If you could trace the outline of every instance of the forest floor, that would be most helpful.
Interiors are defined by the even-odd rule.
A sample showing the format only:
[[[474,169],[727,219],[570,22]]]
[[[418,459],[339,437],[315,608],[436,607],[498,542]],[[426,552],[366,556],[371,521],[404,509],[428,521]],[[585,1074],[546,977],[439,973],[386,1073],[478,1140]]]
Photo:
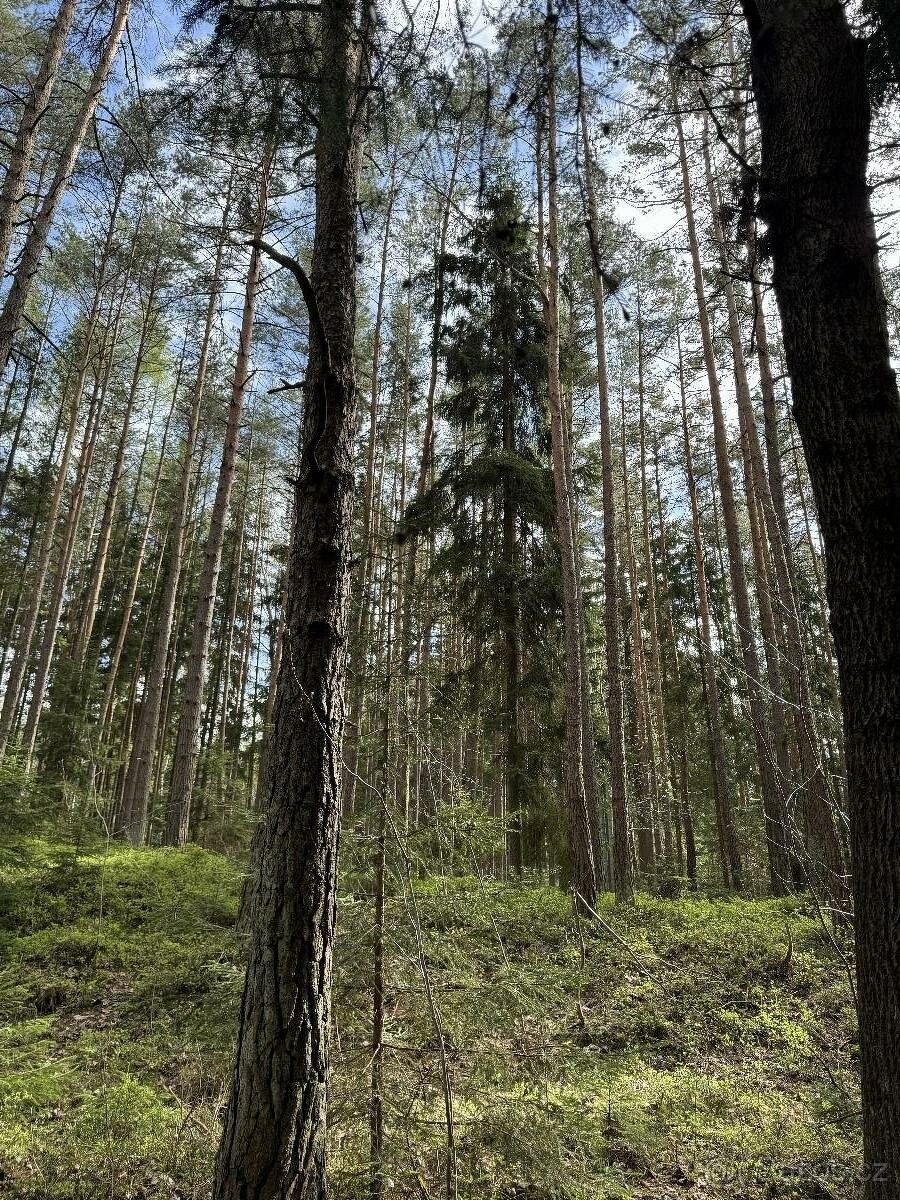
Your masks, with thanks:
[[[504,1200],[594,1200],[670,1198],[850,1200],[859,1144],[854,1017],[847,968],[828,932],[800,902],[640,898],[632,909],[601,905],[601,922],[575,923],[566,895],[547,887],[490,884],[472,877],[419,879],[411,891],[399,882],[387,905],[386,1133],[389,1185],[397,1198],[445,1196],[446,1131],[439,1041],[423,985],[424,965],[444,1030],[454,1111],[459,1196]],[[80,850],[33,837],[5,844],[0,859],[0,1195],[42,1200],[206,1197],[242,982],[241,945],[235,922],[242,875],[236,862],[192,847],[182,852],[95,846]],[[363,1197],[367,1186],[371,900],[345,883],[341,897],[331,1109],[331,1168],[337,1197]]]

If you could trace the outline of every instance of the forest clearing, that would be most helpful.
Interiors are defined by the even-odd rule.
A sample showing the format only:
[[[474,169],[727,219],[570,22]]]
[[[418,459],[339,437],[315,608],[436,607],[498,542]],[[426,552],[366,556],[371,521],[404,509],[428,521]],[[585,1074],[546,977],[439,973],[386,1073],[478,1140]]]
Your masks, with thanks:
[[[654,1200],[900,1200],[900,400],[895,373],[900,333],[900,8],[896,0],[485,0],[0,0],[0,1195],[36,1200]]]

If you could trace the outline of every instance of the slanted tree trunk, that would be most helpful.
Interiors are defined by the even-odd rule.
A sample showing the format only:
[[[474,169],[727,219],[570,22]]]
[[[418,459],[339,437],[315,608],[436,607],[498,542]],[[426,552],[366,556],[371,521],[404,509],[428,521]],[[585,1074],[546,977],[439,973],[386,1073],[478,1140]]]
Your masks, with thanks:
[[[39,124],[47,112],[61,59],[77,8],[77,0],[62,0],[52,24],[37,73],[27,84],[27,95],[8,162],[0,196],[0,277],[5,271],[13,237],[13,232],[20,212],[37,138]]]
[[[370,10],[358,30],[349,0],[323,0],[321,7],[321,55],[316,163],[316,226],[310,279],[293,263],[311,315],[310,353],[305,386],[301,468],[295,491],[294,526],[288,567],[285,644],[276,701],[268,807],[254,849],[248,917],[249,955],[239,1021],[237,1055],[213,1187],[214,1200],[322,1200],[326,1195],[325,1128],[340,794],[353,489],[354,363],[356,268],[356,215]]]
[[[54,216],[69,182],[122,38],[132,0],[119,0],[114,10],[112,25],[87,88],[76,120],[60,153],[55,172],[43,201],[31,222],[13,280],[0,315],[0,370],[8,359],[14,339],[21,326],[29,294],[48,240]]]
[[[852,37],[842,5],[815,0],[784,4],[769,0],[743,0],[752,41],[751,68],[761,133],[760,214],[769,226],[777,297],[797,419],[813,486],[826,553],[829,603],[842,692],[855,911],[866,1200],[898,1200],[900,1187],[900,893],[900,581],[900,400],[890,358],[886,314],[877,258],[877,242],[866,179],[870,117],[863,43]]]

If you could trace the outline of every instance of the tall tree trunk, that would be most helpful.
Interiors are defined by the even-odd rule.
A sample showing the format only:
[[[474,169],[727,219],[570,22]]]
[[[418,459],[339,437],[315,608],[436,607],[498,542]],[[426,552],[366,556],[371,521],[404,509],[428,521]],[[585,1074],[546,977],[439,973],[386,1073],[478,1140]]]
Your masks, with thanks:
[[[381,389],[382,330],[387,286],[393,211],[398,192],[397,177],[397,153],[391,161],[381,251],[378,291],[373,326],[369,385],[368,423],[366,439],[365,477],[361,518],[359,581],[359,601],[355,616],[355,626],[349,666],[350,683],[349,746],[344,785],[344,803],[348,812],[352,812],[355,801],[357,772],[363,727],[371,606],[370,598],[375,570],[375,545],[377,516],[375,506],[377,488],[378,411]]]
[[[243,404],[250,379],[250,357],[254,320],[260,280],[262,251],[259,243],[266,226],[269,186],[275,151],[273,133],[263,157],[252,246],[246,277],[242,319],[225,434],[223,453],[204,554],[190,651],[186,669],[186,680],[174,751],[165,835],[167,845],[183,845],[187,838],[190,826],[191,798],[198,754],[203,694],[206,681],[213,612],[221,563],[226,519],[232,488]]]
[[[561,560],[565,654],[565,715],[566,729],[564,782],[569,822],[573,885],[577,906],[583,911],[596,906],[597,888],[591,825],[584,776],[584,752],[583,689],[580,623],[577,607],[583,600],[578,592],[574,518],[566,461],[565,413],[560,374],[560,282],[555,41],[556,15],[549,0],[544,29],[544,71],[547,166],[547,266],[542,265],[544,315],[548,344],[548,389],[557,534]]]
[[[85,600],[83,617],[73,650],[73,657],[78,666],[83,663],[92,634],[101,590],[104,580],[120,488],[130,436],[132,418],[137,404],[142,370],[155,327],[154,314],[162,255],[157,254],[149,277],[146,307],[142,320],[140,336],[135,354],[131,380],[121,421],[121,428],[115,457],[108,485],[99,535],[92,566],[88,594]]]
[[[637,748],[641,766],[638,794],[640,801],[640,820],[636,822],[636,838],[640,865],[646,877],[655,876],[657,865],[656,858],[658,795],[642,627],[639,602],[637,568],[634,554],[627,451],[625,389],[623,385],[621,396],[622,515],[623,547],[628,585],[631,625],[630,658],[631,663]]]
[[[68,371],[64,384],[64,395],[70,397],[70,422],[42,536],[35,576],[30,586],[30,597],[11,666],[0,717],[0,754],[5,753],[12,732],[15,727],[15,714],[21,697],[53,549],[55,527],[61,504],[70,462],[85,383],[91,364],[95,335],[100,317],[107,269],[110,259],[121,191],[117,190],[118,201],[114,204],[98,266],[97,280],[89,312],[84,325],[83,342],[75,385],[70,385]],[[121,314],[125,291],[123,286],[117,311],[111,325],[114,335]],[[132,241],[132,259],[136,241]]]
[[[784,795],[772,766],[769,720],[762,687],[760,666],[755,641],[749,591],[742,552],[724,414],[706,299],[685,142],[677,90],[673,79],[671,92],[678,140],[683,192],[703,352],[710,393],[717,477],[727,544],[729,573],[738,629],[738,637],[747,684],[765,822],[771,882],[774,891],[782,890],[786,871],[786,840]],[[738,877],[733,884],[739,888],[743,881]]]
[[[85,430],[67,515],[62,525],[62,542],[38,656],[21,746],[26,767],[30,769],[64,602],[69,579],[88,478],[95,451],[105,397],[105,389],[97,378],[89,406]]]
[[[506,779],[507,853],[509,865],[518,876],[522,873],[523,768],[519,710],[521,665],[517,535],[517,508],[512,489],[512,482],[507,471],[503,476],[502,495],[502,548],[503,580],[502,589],[504,670],[505,674],[504,716],[506,751]],[[510,460],[515,454],[515,415],[512,373],[505,369],[502,401],[503,447]]]
[[[672,824],[674,805],[665,704],[663,689],[663,673],[660,652],[656,575],[652,546],[650,523],[647,472],[643,321],[639,294],[637,300],[639,433],[641,484],[641,535],[644,578],[647,595],[648,630],[650,642],[650,664],[652,668],[652,684],[648,683],[648,707],[652,696],[652,708],[655,721],[655,742],[650,744],[656,755],[656,783],[660,822],[662,827],[664,859],[667,869],[671,871],[674,865]]]
[[[751,69],[761,132],[760,212],[769,227],[786,356],[793,387],[794,411],[806,454],[827,556],[828,591],[844,713],[848,798],[850,810],[867,1200],[896,1200],[900,1195],[900,1012],[900,861],[896,852],[900,831],[900,403],[890,357],[885,307],[877,259],[877,241],[866,178],[870,117],[863,43],[852,37],[842,5],[811,0],[785,5],[766,0],[744,0],[752,42]]]
[[[581,141],[585,164],[585,191],[587,203],[587,224],[591,262],[601,455],[604,554],[604,618],[610,775],[613,844],[612,859],[613,885],[619,902],[632,900],[633,890],[627,804],[621,664],[620,613],[618,603],[619,574],[613,461],[605,328],[603,268],[598,231],[598,211],[594,178],[593,154],[588,131],[585,103],[582,96],[580,106]],[[580,83],[580,44],[579,40],[579,79]]]
[[[163,471],[166,465],[166,451],[168,447],[170,429],[175,415],[181,373],[173,390],[172,402],[163,433],[156,470],[154,474],[137,550],[127,589],[122,600],[119,629],[109,657],[106,684],[101,705],[98,726],[102,739],[110,714],[123,652],[130,625],[137,592],[143,571],[146,554],[154,519]]]
[[[184,559],[199,416],[203,398],[214,322],[220,298],[223,259],[230,215],[234,176],[233,171],[229,178],[222,214],[195,380],[191,393],[184,439],[180,452],[178,481],[169,526],[170,555],[156,627],[156,634],[139,723],[129,761],[130,780],[126,774],[125,809],[119,813],[120,831],[133,840],[141,840],[145,823],[152,752],[157,740],[163,678],[166,670]],[[105,726],[111,708],[119,662],[127,630],[128,604],[110,664],[101,722]],[[137,581],[134,577],[130,597],[132,603]]]
[[[811,847],[814,859],[825,869],[825,886],[830,897],[842,908],[846,905],[848,889],[840,836],[836,826],[836,801],[826,773],[822,742],[810,684],[809,663],[800,615],[799,587],[785,499],[783,472],[777,426],[777,407],[770,363],[762,293],[758,277],[755,236],[750,237],[750,269],[755,317],[754,330],[757,347],[762,398],[767,471],[763,466],[762,453],[752,415],[748,420],[750,448],[761,484],[761,503],[768,530],[787,638],[786,669],[794,701],[793,718],[803,783],[808,795],[808,823],[818,843]],[[832,678],[833,665],[830,646],[825,645],[822,653]]]
[[[710,749],[713,789],[724,881],[727,888],[738,886],[742,871],[732,795],[729,783],[725,758],[720,696],[714,655],[703,541],[693,462],[680,338],[678,342],[678,357],[685,472],[691,510],[695,575],[701,634],[701,658]]]
[[[224,804],[225,758],[229,741],[228,736],[230,711],[232,706],[234,663],[234,641],[240,604],[241,582],[247,536],[247,512],[253,445],[253,430],[251,425],[248,441],[246,471],[241,497],[233,520],[235,541],[233,547],[225,614],[224,644],[220,649],[222,665],[222,695],[218,726],[219,751],[217,757],[217,796],[220,804]]]
[[[67,480],[76,431],[88,354],[86,349],[84,366],[71,393],[65,395],[63,405],[69,412],[65,438],[47,513],[34,575],[31,580],[29,602],[21,625],[7,680],[2,709],[0,713],[0,755],[6,752],[15,725],[17,712],[30,659],[32,643],[37,625],[52,554],[57,520]]]
[[[250,948],[239,1022],[237,1055],[215,1174],[213,1200],[322,1200],[326,1195],[325,1128],[344,707],[343,696],[350,569],[353,474],[356,218],[370,13],[366,8],[362,30],[355,28],[354,5],[346,0],[323,0],[316,166],[316,223],[311,278],[292,264],[311,313],[311,333],[304,406],[301,471],[295,490],[294,522],[287,578],[286,640],[276,700],[269,804],[255,845],[248,919]]]
[[[258,485],[259,491],[254,521],[253,544],[250,560],[246,603],[244,607],[242,636],[240,649],[237,688],[237,701],[238,715],[229,745],[233,757],[229,770],[229,783],[237,776],[237,762],[239,757],[244,727],[253,635],[253,629],[256,606],[259,561],[263,538],[265,518],[264,506],[267,493],[267,463],[264,459]]]

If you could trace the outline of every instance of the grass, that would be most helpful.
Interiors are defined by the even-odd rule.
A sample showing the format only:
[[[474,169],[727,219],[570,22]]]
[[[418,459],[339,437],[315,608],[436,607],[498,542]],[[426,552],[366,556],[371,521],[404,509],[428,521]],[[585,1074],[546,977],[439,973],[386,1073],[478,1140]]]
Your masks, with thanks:
[[[445,1130],[438,1044],[424,990],[411,913],[421,921],[424,959],[447,1037],[456,1122],[460,1196],[495,1200],[598,1200],[667,1198],[851,1200],[860,1155],[854,1023],[849,982],[831,939],[800,902],[639,898],[633,908],[600,907],[601,922],[575,923],[567,897],[548,887],[507,885],[462,878],[418,880],[414,905],[397,880],[387,906],[386,1126],[388,1171],[396,1196],[425,1198],[444,1194]],[[233,861],[192,847],[182,852],[98,847],[79,853],[50,841],[20,838],[3,849],[0,867],[0,1194],[35,1200],[206,1197],[230,1062],[242,972],[235,921],[242,876]],[[350,1198],[366,1194],[370,901],[360,893],[342,895],[336,972],[330,1146],[335,1195]]]

